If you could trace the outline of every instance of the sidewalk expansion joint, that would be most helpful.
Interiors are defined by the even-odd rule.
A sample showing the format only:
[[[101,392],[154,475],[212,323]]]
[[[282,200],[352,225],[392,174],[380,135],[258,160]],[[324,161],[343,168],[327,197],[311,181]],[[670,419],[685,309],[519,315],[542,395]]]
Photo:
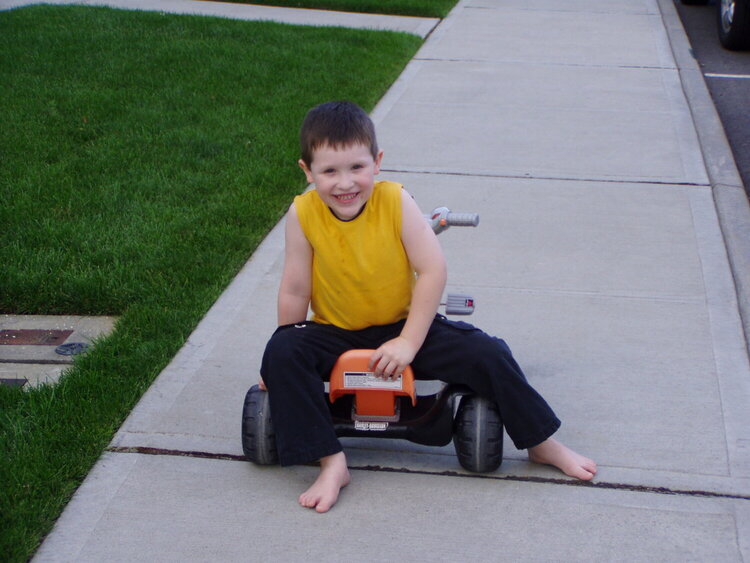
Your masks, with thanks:
[[[661,487],[599,481],[586,481],[558,478],[510,475],[470,474],[453,471],[432,471],[387,467],[375,465],[356,466],[350,465],[349,470],[361,471],[423,475],[443,477],[495,480],[558,485],[633,492],[694,497],[740,500],[750,500],[750,495],[723,493],[700,490],[676,489]],[[116,453],[184,457],[204,459],[247,462],[248,460],[242,455],[177,450],[149,447],[127,447],[109,446],[106,451]]]
[[[509,174],[486,172],[471,172],[444,170],[408,169],[389,168],[380,168],[381,173],[414,174],[471,177],[530,180],[544,180],[567,181],[598,183],[627,184],[659,185],[694,188],[711,188],[710,184],[700,182],[672,181],[655,179],[625,178],[614,178],[598,177],[590,178],[564,175],[554,176],[531,175],[530,173],[520,174]]]
[[[543,11],[546,13],[575,13],[575,10],[567,9],[556,9],[552,8],[540,10],[539,8],[529,7],[503,7],[499,8],[495,6],[477,6],[469,5],[462,8],[466,10],[477,10],[500,11],[500,10],[515,11],[534,12]],[[613,10],[601,9],[592,9],[587,11],[588,14],[606,14],[621,15],[622,12]],[[652,12],[646,11],[639,11],[635,12],[630,12],[629,15],[636,16],[650,16],[659,15]]]
[[[622,300],[634,300],[650,302],[660,302],[680,304],[705,304],[705,298],[699,295],[695,296],[683,295],[685,296],[653,293],[645,293],[641,294],[635,293],[628,294],[623,292],[609,291],[577,290],[558,288],[530,287],[520,287],[506,286],[489,283],[472,283],[465,286],[473,288],[492,289],[500,292],[533,295],[574,296],[609,300],[613,299]]]
[[[54,359],[10,359],[0,358],[0,364],[18,364],[41,365],[59,365],[72,366],[71,359],[62,359],[58,360]]]
[[[676,489],[662,487],[600,481],[587,481],[557,478],[552,478],[529,476],[478,474],[470,474],[453,471],[436,471],[414,470],[406,468],[393,468],[378,466],[349,466],[349,469],[356,470],[440,476],[476,479],[484,479],[502,481],[509,481],[548,484],[635,492],[682,496],[742,500],[750,500],[750,495],[723,493],[711,491]]]
[[[609,69],[613,68],[643,70],[672,71],[679,71],[675,66],[652,65],[601,64],[565,62],[544,62],[530,61],[518,59],[510,59],[500,60],[476,58],[460,58],[442,57],[416,56],[411,60],[415,61],[432,62],[454,62],[472,64],[478,63],[485,64],[496,65],[517,64],[527,66],[577,67],[580,68],[598,68]]]

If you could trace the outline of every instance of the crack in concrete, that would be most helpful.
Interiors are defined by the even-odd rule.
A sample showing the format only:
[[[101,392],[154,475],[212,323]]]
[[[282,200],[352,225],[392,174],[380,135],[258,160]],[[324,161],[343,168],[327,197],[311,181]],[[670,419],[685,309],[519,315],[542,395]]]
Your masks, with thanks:
[[[403,467],[399,468],[387,467],[376,465],[366,465],[362,466],[350,465],[349,470],[436,476],[521,482],[616,490],[642,493],[739,500],[750,500],[750,495],[723,493],[713,491],[682,489],[674,489],[665,487],[596,481],[595,482],[556,478],[510,475],[472,474],[462,473],[450,470],[439,471],[416,470]],[[105,450],[114,453],[132,453],[136,454],[186,457],[218,460],[241,461],[249,461],[242,455],[176,450],[148,447],[126,447],[110,446]]]
[[[105,448],[105,451],[116,453],[131,453],[147,455],[157,455],[166,456],[187,457],[209,459],[237,461],[247,461],[246,456],[231,454],[225,454],[195,451],[174,450],[161,448],[134,446],[112,446]]]

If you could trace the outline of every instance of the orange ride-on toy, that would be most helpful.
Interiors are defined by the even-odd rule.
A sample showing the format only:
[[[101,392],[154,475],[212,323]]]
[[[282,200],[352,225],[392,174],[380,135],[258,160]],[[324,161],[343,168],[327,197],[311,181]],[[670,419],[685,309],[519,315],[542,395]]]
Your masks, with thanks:
[[[453,441],[459,462],[466,469],[473,472],[490,472],[498,468],[502,462],[503,426],[495,403],[474,394],[467,386],[443,384],[437,392],[418,395],[416,382],[410,366],[397,379],[387,380],[375,376],[367,367],[372,350],[351,350],[341,355],[330,374],[327,395],[336,434],[341,437],[397,438],[432,446],[444,446]],[[242,419],[242,445],[246,459],[260,465],[277,464],[278,460],[267,392],[254,385],[246,393]],[[436,208],[428,218],[434,231],[439,233],[451,226],[477,226],[479,217],[474,214],[455,214],[444,208]],[[468,295],[449,294],[445,307],[446,315],[468,315],[474,311],[474,299]]]

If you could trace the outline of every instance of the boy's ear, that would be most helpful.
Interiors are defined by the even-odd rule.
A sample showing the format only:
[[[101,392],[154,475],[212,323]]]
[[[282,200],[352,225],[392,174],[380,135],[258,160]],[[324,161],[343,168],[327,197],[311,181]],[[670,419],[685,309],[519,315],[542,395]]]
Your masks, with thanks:
[[[305,162],[301,159],[298,159],[298,164],[300,167],[304,172],[306,176],[307,182],[311,184],[312,183],[314,182],[311,172]]]
[[[379,150],[375,160],[374,174],[378,174],[380,170],[382,160],[383,156],[383,150]]]

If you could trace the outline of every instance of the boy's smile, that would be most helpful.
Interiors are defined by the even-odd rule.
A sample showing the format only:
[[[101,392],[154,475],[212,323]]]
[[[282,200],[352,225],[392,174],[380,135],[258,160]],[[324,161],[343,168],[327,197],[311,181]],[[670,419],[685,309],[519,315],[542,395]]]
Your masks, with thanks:
[[[355,218],[360,212],[372,193],[375,175],[379,173],[383,154],[381,150],[374,159],[369,147],[358,143],[338,149],[325,144],[313,151],[313,157],[310,168],[300,159],[299,164],[305,173],[308,182],[313,183],[318,194],[323,201],[339,219],[346,221]]]

